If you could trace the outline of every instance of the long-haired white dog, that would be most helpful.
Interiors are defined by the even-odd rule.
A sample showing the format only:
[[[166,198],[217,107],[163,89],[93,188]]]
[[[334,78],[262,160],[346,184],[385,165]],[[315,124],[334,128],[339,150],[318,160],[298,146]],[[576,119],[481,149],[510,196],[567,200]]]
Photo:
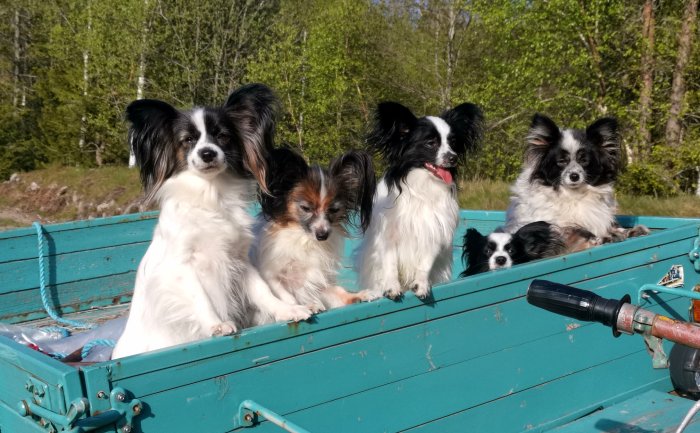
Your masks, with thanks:
[[[129,136],[141,173],[141,178],[148,199],[157,198],[161,207],[161,213],[150,245],[138,268],[131,308],[126,327],[113,352],[113,359],[217,335],[227,335],[252,324],[251,319],[258,310],[279,320],[300,320],[308,318],[312,312],[306,307],[284,303],[275,297],[249,261],[248,252],[252,241],[251,226],[253,221],[246,209],[254,194],[254,177],[265,190],[266,156],[272,145],[276,99],[269,88],[254,83],[236,90],[221,108],[197,108],[182,112],[158,100],[137,100],[127,107],[127,118],[131,123]]]
[[[387,166],[386,172],[377,188],[370,225],[357,255],[357,265],[362,288],[372,291],[374,298],[384,295],[394,299],[407,290],[413,290],[418,297],[424,298],[430,294],[432,285],[450,280],[452,276],[453,248],[454,233],[459,221],[459,208],[456,198],[456,186],[454,182],[458,163],[479,141],[483,121],[480,109],[472,104],[464,103],[437,116],[417,117],[407,108],[395,102],[380,103],[375,116],[375,126],[368,139],[371,148],[381,154]]]

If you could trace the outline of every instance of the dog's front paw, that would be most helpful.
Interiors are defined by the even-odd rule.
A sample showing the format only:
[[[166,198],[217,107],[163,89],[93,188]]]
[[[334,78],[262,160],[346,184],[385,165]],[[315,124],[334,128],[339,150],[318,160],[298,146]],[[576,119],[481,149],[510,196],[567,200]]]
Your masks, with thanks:
[[[310,305],[309,308],[313,314],[317,314],[318,313],[326,310],[326,308],[323,304],[317,303]]]
[[[411,289],[415,294],[418,298],[423,299],[429,296],[431,291],[431,286],[427,280],[423,280],[421,281],[416,281],[411,285]]]
[[[289,305],[275,313],[275,321],[292,321],[296,322],[308,319],[313,314],[311,309],[305,306],[299,305]]]
[[[230,335],[236,332],[237,329],[234,323],[230,321],[226,321],[216,325],[211,328],[211,336],[221,336]]]
[[[394,300],[400,299],[403,295],[403,291],[398,287],[393,287],[388,289],[383,292],[383,295],[388,298]]]
[[[635,226],[630,229],[629,229],[627,233],[628,237],[632,237],[645,236],[650,234],[651,232],[649,228],[643,225],[635,225]]]

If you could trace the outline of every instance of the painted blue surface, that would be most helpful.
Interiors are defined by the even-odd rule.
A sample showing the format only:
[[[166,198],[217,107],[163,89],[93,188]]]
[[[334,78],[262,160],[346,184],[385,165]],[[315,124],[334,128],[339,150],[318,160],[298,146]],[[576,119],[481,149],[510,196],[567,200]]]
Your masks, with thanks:
[[[700,226],[700,220],[651,217],[619,217],[626,224],[646,224],[657,231],[648,236],[454,281],[434,288],[433,298],[425,302],[408,293],[399,303],[385,299],[324,312],[312,320],[296,324],[280,323],[244,330],[234,336],[220,337],[110,362],[72,368],[0,337],[0,433],[46,431],[35,418],[19,416],[15,408],[22,399],[36,399],[57,413],[64,413],[74,399],[87,398],[91,416],[111,411],[114,402],[102,397],[121,387],[129,399],[139,399],[144,408],[134,419],[133,432],[228,432],[233,431],[282,432],[279,427],[261,418],[254,427],[243,426],[238,408],[248,399],[310,432],[499,432],[548,431],[568,424],[569,431],[587,431],[598,422],[586,416],[600,408],[614,408],[632,401],[641,408],[671,389],[666,370],[654,370],[640,337],[611,338],[610,329],[557,316],[529,306],[523,297],[531,279],[544,278],[581,287],[615,299],[644,285],[657,283],[672,265],[684,265],[687,289],[700,282],[688,256]],[[60,313],[128,302],[137,263],[147,247],[155,222],[153,213],[46,227],[49,287],[53,304]],[[36,239],[27,228],[0,234],[0,317],[19,322],[44,316],[39,298],[36,265]],[[454,253],[456,276],[461,269],[459,241],[468,226],[487,232],[503,223],[504,212],[463,211]],[[651,296],[651,308],[675,318],[686,318],[688,300],[670,293]],[[350,288],[357,289],[349,255],[358,241],[354,238],[346,247],[346,267],[341,273],[341,281]],[[688,402],[674,399],[660,420],[672,419]],[[28,380],[44,389],[44,398],[26,386]],[[582,417],[584,430],[576,430],[572,422]],[[115,431],[114,425],[96,431]]]

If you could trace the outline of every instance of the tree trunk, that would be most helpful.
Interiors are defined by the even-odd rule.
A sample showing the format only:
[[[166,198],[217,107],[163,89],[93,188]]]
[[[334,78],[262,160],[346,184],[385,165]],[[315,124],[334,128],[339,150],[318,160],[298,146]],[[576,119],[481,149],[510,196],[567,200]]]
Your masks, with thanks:
[[[651,152],[652,141],[650,123],[652,112],[652,99],[654,68],[655,32],[654,0],[646,0],[642,10],[642,42],[641,65],[641,85],[639,102],[640,106],[639,129],[639,143],[636,156],[640,162],[646,160]],[[634,163],[634,155],[630,155],[630,163]]]
[[[87,102],[89,73],[88,74],[89,60],[89,51],[86,47],[83,51],[83,102]],[[84,110],[81,119],[80,132],[78,145],[80,150],[84,149],[86,137],[86,127],[87,117]],[[92,25],[90,2],[88,6],[87,36],[86,40],[88,40]]]
[[[588,28],[588,26],[584,26],[585,33],[579,33],[579,37],[589,53],[591,60],[591,65],[598,81],[598,87],[596,99],[596,109],[600,114],[605,115],[608,110],[605,100],[607,93],[607,85],[603,69],[602,58],[599,48],[600,44],[598,30],[599,26],[596,17],[596,22],[593,29]],[[586,15],[590,13],[586,8],[586,1],[579,0],[579,5],[582,15]]]
[[[140,51],[138,73],[136,93],[136,99],[138,100],[143,99],[143,93],[145,85],[146,61],[147,44],[148,40],[147,38],[150,28],[150,21],[148,7],[149,0],[144,0],[144,19],[142,27],[142,32],[141,47]],[[129,149],[129,160],[128,167],[131,168],[135,167],[136,163],[135,156],[133,149],[130,144]]]
[[[680,115],[685,95],[685,89],[684,76],[686,67],[689,60],[693,41],[695,23],[697,15],[698,4],[698,0],[687,0],[680,32],[678,40],[678,51],[675,68],[673,74],[672,86],[670,100],[669,117],[666,126],[666,141],[669,146],[676,147],[680,144],[681,130]]]
[[[13,43],[14,53],[13,62],[14,60],[13,75],[13,108],[17,113],[17,108],[19,104],[20,86],[20,62],[21,58],[20,43],[20,12],[18,8],[13,16],[14,36]]]

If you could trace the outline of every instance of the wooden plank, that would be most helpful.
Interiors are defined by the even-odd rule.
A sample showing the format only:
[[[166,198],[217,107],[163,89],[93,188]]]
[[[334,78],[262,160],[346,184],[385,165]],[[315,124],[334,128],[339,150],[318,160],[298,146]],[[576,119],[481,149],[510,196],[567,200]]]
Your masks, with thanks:
[[[601,431],[613,431],[621,433],[632,433],[666,431],[672,432],[676,430],[688,411],[693,405],[694,401],[654,390],[650,390],[607,408],[589,415],[581,419],[552,430],[557,433],[569,433]],[[688,433],[700,433],[700,419],[695,418],[683,432]]]
[[[58,285],[78,281],[91,279],[113,274],[120,274],[136,270],[137,267],[149,244],[148,242],[142,242],[116,247],[102,248],[55,256],[44,262],[47,285]],[[0,293],[7,293],[35,288],[39,287],[39,276],[38,259],[28,259],[23,261],[0,264]]]
[[[46,257],[70,253],[142,242],[150,242],[155,224],[156,219],[136,219],[138,220],[71,229],[47,231],[44,236],[44,256]],[[11,262],[37,258],[38,254],[37,234],[34,232],[30,234],[0,240],[2,247],[0,251],[0,263]]]
[[[141,220],[157,219],[159,212],[146,212],[93,219],[73,221],[62,223],[45,225],[44,230],[49,233],[86,228],[92,228],[107,225],[126,223]],[[36,236],[35,228],[31,227],[22,228],[0,232],[0,240],[4,240],[23,236]]]
[[[60,316],[92,308],[125,303],[130,301],[136,272],[132,271],[124,273],[67,283],[48,287],[52,306]],[[39,288],[0,294],[0,322],[18,323],[42,318],[47,316],[42,303]]]

